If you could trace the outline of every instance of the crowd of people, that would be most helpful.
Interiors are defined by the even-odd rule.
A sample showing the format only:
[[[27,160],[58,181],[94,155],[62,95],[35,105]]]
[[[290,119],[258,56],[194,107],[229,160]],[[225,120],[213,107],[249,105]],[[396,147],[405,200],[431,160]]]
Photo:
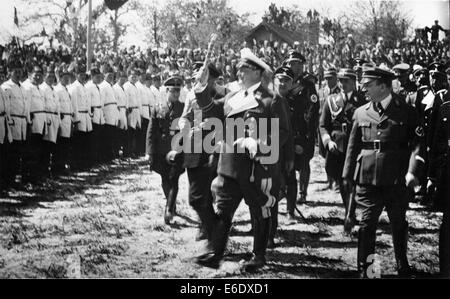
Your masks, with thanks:
[[[310,167],[317,143],[324,160],[330,187],[340,191],[345,211],[345,231],[349,233],[358,222],[358,268],[363,277],[369,276],[369,256],[374,255],[377,221],[385,207],[392,225],[393,240],[399,275],[410,277],[412,272],[407,259],[408,224],[405,216],[409,201],[416,196],[425,204],[434,203],[444,214],[440,237],[441,273],[450,276],[449,206],[444,200],[450,198],[448,185],[450,165],[448,159],[450,139],[449,129],[450,43],[433,38],[430,42],[419,38],[413,43],[388,48],[381,37],[376,44],[357,44],[350,35],[339,47],[265,42],[252,46],[244,42],[242,50],[227,47],[202,49],[150,49],[146,52],[132,46],[115,54],[103,49],[95,53],[91,69],[87,70],[84,49],[40,49],[35,45],[24,46],[16,39],[0,48],[2,63],[0,83],[0,188],[2,197],[10,190],[40,184],[43,180],[73,171],[83,170],[118,159],[145,157],[151,169],[161,175],[163,189],[167,202],[164,219],[169,226],[175,214],[179,177],[186,169],[189,182],[189,202],[197,213],[202,224],[198,238],[208,240],[205,250],[196,260],[200,265],[218,267],[223,258],[234,213],[243,198],[249,207],[254,239],[253,257],[245,266],[249,272],[264,267],[266,249],[276,246],[279,200],[287,200],[288,221],[297,222],[296,205],[307,201]],[[264,137],[252,135],[252,129],[247,127],[240,138],[218,142],[213,153],[201,149],[205,139],[213,129],[206,124],[213,118],[222,122],[240,119],[258,124],[264,118],[279,119],[279,127]],[[265,154],[260,149],[274,140],[277,135],[280,156],[276,163],[262,163]],[[226,147],[243,149],[243,153],[227,152]],[[356,216],[356,205],[363,207],[359,222]],[[199,145],[200,151],[186,152],[186,144],[193,148]],[[172,142],[180,134],[182,143]],[[200,131],[200,143],[193,137]]]

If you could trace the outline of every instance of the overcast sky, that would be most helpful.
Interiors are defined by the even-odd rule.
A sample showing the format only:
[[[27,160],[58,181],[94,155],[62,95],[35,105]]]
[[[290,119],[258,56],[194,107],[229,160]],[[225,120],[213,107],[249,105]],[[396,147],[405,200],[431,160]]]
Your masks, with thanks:
[[[279,6],[284,6],[289,7],[296,3],[302,9],[307,10],[311,8],[316,8],[319,12],[325,8],[331,13],[330,17],[334,17],[340,14],[345,7],[349,4],[349,0],[256,0],[229,0],[230,5],[240,14],[251,13],[250,21],[256,25],[260,22],[263,14],[272,2],[276,3]],[[413,27],[420,27],[431,26],[437,18],[443,27],[449,29],[449,0],[402,0],[404,8],[413,19]],[[6,32],[10,32],[13,27],[13,18],[14,6],[23,7],[24,0],[0,0],[0,42],[2,42]],[[130,42],[134,40],[142,40],[138,32],[129,36]],[[94,5],[101,2],[103,0],[94,0]],[[145,2],[153,2],[154,0],[139,0]],[[21,14],[20,9],[18,12],[20,22]],[[156,0],[162,3],[162,0]]]

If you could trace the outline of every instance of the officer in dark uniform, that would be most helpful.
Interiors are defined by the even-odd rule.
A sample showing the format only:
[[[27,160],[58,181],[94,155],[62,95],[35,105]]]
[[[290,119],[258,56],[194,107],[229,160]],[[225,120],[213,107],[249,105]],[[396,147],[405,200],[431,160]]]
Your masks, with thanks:
[[[253,133],[262,119],[272,120],[272,111],[273,95],[262,86],[261,82],[263,71],[270,71],[270,67],[252,53],[250,49],[244,48],[241,52],[241,60],[238,66],[238,76],[241,83],[242,89],[238,91],[229,93],[225,98],[215,102],[209,97],[202,99],[200,91],[196,92],[198,102],[206,117],[221,117],[226,116],[225,123],[242,120],[248,122],[247,129],[230,135],[234,138],[227,138],[222,142],[218,166],[218,175],[214,180],[211,188],[215,197],[218,217],[214,229],[211,247],[213,250],[198,257],[196,262],[202,265],[215,268],[219,267],[225,251],[233,216],[243,197],[250,209],[253,237],[253,257],[244,266],[244,271],[253,271],[264,266],[266,261],[265,257],[271,221],[271,209],[275,203],[279,190],[276,177],[279,173],[276,169],[279,156],[273,157],[276,161],[266,161],[261,151],[261,145],[271,143],[270,139],[274,136],[280,136],[278,131],[260,132],[257,137]],[[232,130],[237,131],[236,126],[225,126],[225,131]],[[268,129],[272,128],[268,125]]]
[[[189,144],[189,151],[183,153],[184,159],[184,166],[187,170],[189,185],[189,203],[197,213],[201,222],[201,229],[196,240],[205,239],[211,240],[215,214],[213,206],[213,200],[211,190],[211,184],[213,180],[217,175],[217,162],[214,153],[207,153],[203,147],[204,138],[210,134],[211,130],[203,130],[202,126],[207,120],[202,114],[194,93],[188,95],[185,103],[184,110],[179,122],[179,127],[183,137],[185,136],[184,142],[185,146]],[[208,86],[206,91],[213,100],[223,98],[226,94],[219,93],[216,88],[216,81],[221,74],[212,63],[208,64],[209,76]],[[193,72],[198,72],[204,63],[195,63]],[[181,151],[181,149],[173,149],[172,156]],[[195,134],[201,134],[200,138],[196,138]]]
[[[319,113],[320,105],[314,84],[303,78],[303,66],[306,60],[299,52],[291,51],[288,58],[282,64],[288,67],[294,72],[294,82],[289,97],[289,103],[291,114],[291,123],[293,132],[295,156],[295,170],[291,171],[287,184],[288,216],[291,221],[295,220],[294,214],[297,197],[297,181],[295,171],[300,171],[300,176],[299,185],[300,197],[299,202],[305,202],[310,178],[310,161],[314,155],[315,141],[318,125]]]
[[[450,278],[450,190],[450,106],[450,99],[443,103],[438,110],[438,115],[437,119],[433,144],[431,148],[429,174],[428,172],[429,179],[428,188],[434,192],[435,203],[435,207],[438,211],[443,212],[443,216],[439,236],[439,247],[440,273],[443,278]]]
[[[391,223],[395,256],[399,275],[408,277],[411,273],[407,257],[408,223],[405,217],[412,188],[418,184],[418,172],[423,169],[424,159],[419,156],[420,150],[420,140],[423,136],[416,112],[413,107],[409,106],[397,95],[392,92],[392,81],[395,77],[394,73],[378,68],[365,68],[363,72],[363,89],[372,101],[355,111],[353,125],[349,140],[343,174],[345,188],[351,191],[354,181],[357,185],[356,190],[356,200],[362,210],[358,240],[358,269],[362,277],[373,277],[371,266],[374,260],[377,223],[384,208],[386,208]]]
[[[327,151],[326,157],[325,168],[332,179],[341,187],[340,190],[345,210],[345,215],[354,222],[355,220],[355,212],[353,208],[349,215],[349,200],[351,195],[346,193],[342,185],[342,173],[344,165],[349,135],[351,130],[353,114],[356,109],[366,103],[364,95],[356,93],[356,81],[357,77],[355,72],[351,69],[341,69],[338,75],[339,80],[342,86],[342,93],[329,95],[326,102],[320,119],[319,130],[322,141]]]
[[[327,85],[323,91],[323,97],[320,104],[319,119],[323,112],[323,110],[330,96],[340,94],[341,90],[338,84],[337,76],[337,72],[335,68],[330,68],[324,72],[324,77],[327,81]],[[318,139],[319,151],[320,155],[325,159],[327,155],[327,150],[324,145],[321,138]],[[325,168],[329,185],[328,188],[331,189],[333,188],[333,184],[336,184],[337,188],[337,182],[333,179],[332,174],[328,173],[328,168]],[[320,137],[321,133],[318,132]]]
[[[280,153],[279,166],[281,173],[280,191],[277,202],[271,211],[272,219],[268,244],[268,248],[274,248],[276,244],[274,240],[278,225],[278,201],[286,197],[287,182],[290,173],[294,170],[294,162],[295,158],[294,147],[294,142],[290,113],[290,107],[287,98],[292,87],[294,76],[294,74],[290,68],[281,66],[274,73],[274,89],[275,93],[273,106],[276,114],[280,115],[280,122],[285,121],[282,127],[287,127],[288,131],[284,130],[280,130],[279,143]],[[295,202],[291,202],[288,211],[290,215],[294,213],[293,209]]]
[[[419,116],[419,120],[423,123],[423,131],[424,137],[422,141],[423,143],[422,147],[425,152],[424,156],[425,160],[425,170],[421,179],[421,187],[418,198],[423,205],[427,205],[431,203],[431,194],[427,194],[426,187],[427,183],[426,176],[428,169],[431,149],[435,132],[435,127],[437,120],[439,107],[446,100],[444,99],[448,87],[445,74],[443,71],[444,66],[439,63],[434,63],[429,66],[428,71],[431,84],[431,90],[427,93],[416,107]]]
[[[426,95],[430,92],[431,92],[430,88],[429,77],[428,69],[417,65],[414,70],[412,74],[417,88],[414,95],[409,97],[409,101],[407,98],[407,103],[415,107],[416,107],[421,104],[422,101]]]
[[[360,83],[362,79],[362,65],[368,62],[361,58],[356,58],[355,61],[356,64],[355,65],[353,68],[353,69],[356,73],[357,77],[356,88],[357,92],[360,93],[362,92],[362,87]]]
[[[409,80],[409,73],[410,67],[409,65],[405,63],[400,63],[402,64],[398,64],[393,67],[393,71],[394,71],[398,81],[401,85],[397,88],[399,89],[393,91],[405,99],[406,99],[409,93],[415,91],[415,87],[413,83]]]
[[[161,175],[162,181],[162,187],[167,201],[164,216],[164,220],[166,224],[170,224],[176,213],[176,200],[178,192],[178,184],[179,176],[184,172],[182,159],[182,155],[178,155],[173,157],[166,157],[171,150],[171,143],[173,136],[177,134],[178,120],[183,112],[184,104],[179,101],[180,92],[182,83],[182,77],[174,76],[166,80],[164,84],[167,90],[168,98],[167,103],[159,103],[152,112],[151,119],[147,130],[146,147],[146,153],[149,157],[149,161],[150,169]]]

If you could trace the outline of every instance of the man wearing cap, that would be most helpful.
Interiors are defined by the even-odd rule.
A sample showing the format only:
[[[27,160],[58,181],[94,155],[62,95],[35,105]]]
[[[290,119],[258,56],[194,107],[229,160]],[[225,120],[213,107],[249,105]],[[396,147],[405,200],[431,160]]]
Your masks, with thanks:
[[[91,166],[95,165],[100,162],[103,162],[101,158],[100,149],[100,144],[98,141],[103,139],[105,119],[104,120],[103,108],[104,104],[100,95],[100,89],[99,85],[103,80],[103,75],[98,68],[92,68],[90,72],[91,74],[91,80],[85,84],[87,92],[90,99],[91,107],[90,114],[91,116],[93,129],[90,137],[89,154],[90,162]]]
[[[294,170],[295,155],[294,148],[294,141],[291,120],[291,113],[288,101],[294,78],[294,73],[290,68],[282,66],[274,72],[274,89],[275,93],[272,108],[273,112],[277,115],[280,121],[279,142],[280,153],[279,166],[280,191],[275,204],[271,211],[272,221],[269,235],[268,248],[274,248],[276,245],[274,240],[277,231],[278,223],[278,203],[281,199],[286,198],[288,215],[294,215],[295,211],[295,197],[287,198],[287,183],[289,176]]]
[[[29,117],[28,121],[29,127],[26,146],[25,147],[25,176],[23,179],[23,183],[36,183],[44,176],[44,169],[43,160],[44,162],[43,150],[44,144],[43,137],[47,132],[47,115],[45,109],[45,100],[43,90],[39,87],[43,80],[43,69],[39,66],[35,66],[29,75],[29,78],[22,84],[26,93],[27,101],[28,101]]]
[[[319,123],[319,130],[322,142],[326,150],[326,154],[325,169],[330,176],[339,186],[345,210],[345,214],[351,222],[355,222],[355,212],[354,207],[349,211],[349,200],[351,195],[346,192],[342,186],[342,173],[344,165],[349,135],[351,130],[354,111],[359,107],[366,103],[364,96],[356,92],[356,73],[351,69],[341,69],[337,75],[342,87],[342,92],[328,96],[327,101],[324,106]]]
[[[227,94],[225,98],[215,102],[206,93],[207,79],[200,80],[201,84],[196,88],[197,102],[206,117],[215,117],[220,119],[225,115],[225,122],[248,121],[248,129],[238,133],[241,137],[230,135],[234,138],[227,138],[221,143],[221,147],[218,165],[218,175],[214,180],[211,187],[216,200],[217,212],[217,218],[213,233],[212,242],[207,248],[213,249],[197,258],[197,263],[210,267],[216,268],[220,266],[225,250],[234,214],[243,197],[250,209],[253,237],[253,258],[243,266],[246,271],[253,271],[265,266],[265,257],[271,220],[271,209],[275,203],[279,188],[277,187],[278,181],[271,176],[275,173],[271,171],[277,164],[266,163],[262,164],[263,158],[260,151],[262,145],[272,144],[269,139],[278,137],[278,132],[260,132],[259,136],[252,135],[260,119],[272,120],[271,108],[273,96],[261,85],[262,73],[271,70],[269,66],[253,54],[250,49],[244,48],[241,52],[241,60],[238,66],[238,77],[241,84],[241,90]],[[236,124],[226,127],[226,131],[236,129]],[[207,67],[203,71],[207,73]],[[263,184],[266,188],[262,189]]]
[[[148,127],[146,143],[146,154],[149,158],[149,163],[150,169],[161,175],[163,192],[166,198],[166,205],[164,215],[164,220],[166,224],[170,224],[176,213],[176,200],[178,192],[178,183],[179,177],[184,171],[182,159],[182,155],[178,155],[170,156],[172,139],[176,134],[178,130],[178,121],[183,112],[184,104],[179,101],[182,78],[177,76],[173,76],[166,80],[164,84],[168,95],[167,102],[159,105],[153,109],[151,119]]]
[[[127,101],[127,97],[125,93],[124,86],[125,82],[127,82],[127,76],[125,72],[121,71],[116,74],[117,80],[116,84],[113,86],[115,97],[117,101],[118,115],[118,121],[117,125],[118,129],[118,142],[117,146],[118,146],[119,153],[122,153],[122,157],[127,144],[127,110],[128,106]]]
[[[141,103],[139,99],[139,91],[136,86],[139,74],[139,71],[131,68],[128,72],[128,80],[123,86],[125,92],[127,104],[127,117],[128,137],[127,146],[126,150],[125,157],[129,157],[136,158],[138,151],[137,147],[138,137],[138,133],[141,127],[141,118],[140,113],[141,107]]]
[[[187,170],[189,185],[189,203],[197,213],[201,222],[201,228],[197,239],[206,239],[212,241],[213,220],[215,216],[213,206],[213,200],[211,190],[211,184],[217,173],[217,162],[212,153],[207,153],[203,147],[204,138],[211,133],[211,130],[204,130],[202,127],[207,120],[202,113],[194,93],[192,91],[188,96],[184,105],[184,110],[179,122],[179,128],[182,135],[188,137],[182,142],[190,144],[190,153],[184,153],[184,166]],[[224,97],[225,93],[218,93],[216,82],[220,73],[211,62],[208,66],[209,75],[207,91],[212,100],[216,100]],[[197,75],[203,65],[203,63],[195,63],[193,70]],[[195,136],[200,130],[201,138],[195,138]],[[195,119],[201,114],[201,119]]]
[[[73,165],[76,170],[82,170],[89,166],[89,152],[86,148],[89,146],[90,136],[93,128],[92,125],[92,120],[90,116],[91,110],[91,101],[85,86],[87,78],[86,69],[84,65],[78,65],[75,69],[76,79],[73,84],[70,85],[69,89],[69,93],[72,103],[74,131],[73,134]]]
[[[393,69],[394,72],[397,77],[397,79],[393,81],[393,85],[395,81],[397,86],[394,86],[393,91],[402,97],[406,100],[407,97],[410,93],[415,91],[415,88],[412,83],[409,79],[409,73],[410,67],[409,65],[405,63],[401,63],[394,66]]]
[[[363,67],[362,67],[364,63],[366,63],[368,62],[361,58],[356,58],[355,61],[356,65],[353,68],[353,69],[356,73],[357,77],[356,86],[356,90],[358,93],[362,93],[361,92],[362,87],[360,83],[362,78],[362,71]]]
[[[43,151],[43,155],[44,159],[43,164],[45,172],[45,175],[50,175],[49,171],[51,170],[53,173],[54,167],[54,162],[51,161],[51,156],[54,156],[58,134],[58,130],[60,126],[60,106],[54,89],[54,85],[56,81],[56,76],[53,67],[48,67],[44,77],[44,82],[40,86],[40,88],[43,92],[45,101],[46,121],[46,133],[43,137],[44,143]]]
[[[163,98],[160,90],[161,86],[161,74],[159,73],[155,74],[152,74],[151,79],[152,77],[152,82],[150,88],[151,91],[155,100],[155,106],[160,103],[164,103],[165,100]]]
[[[428,173],[428,189],[434,190],[434,208],[439,211],[443,212],[443,216],[439,234],[439,253],[440,273],[442,278],[450,278],[450,189],[449,183],[450,179],[450,101],[446,101],[438,108],[437,119],[433,141],[429,157],[430,161],[430,165]]]
[[[448,85],[446,79],[446,75],[444,72],[444,65],[440,63],[436,62],[430,65],[428,69],[431,91],[422,99],[421,104],[416,107],[421,121],[422,121],[424,130],[423,147],[426,152],[425,157],[426,165],[425,163],[426,173],[428,170],[430,157],[438,116],[439,107],[445,102],[450,100],[450,95],[448,92]],[[426,186],[427,182],[425,174],[421,179],[421,190],[419,198],[421,199],[421,203],[426,205],[428,204],[432,204],[431,200],[433,195],[427,191]]]
[[[324,97],[320,102],[320,108],[319,115],[323,115],[323,110],[329,101],[329,97],[333,98],[341,92],[341,90],[338,84],[337,73],[336,69],[333,66],[324,72],[324,78],[327,82],[327,86],[324,89],[323,93]],[[329,190],[333,188],[333,184],[336,184],[335,187],[338,187],[337,181],[334,180],[332,174],[329,173],[329,169],[325,168],[326,173],[329,186]],[[319,152],[323,158],[327,158],[327,149],[324,145],[320,137],[318,141],[319,147]],[[319,131],[319,137],[321,134]]]
[[[55,173],[67,173],[71,164],[71,147],[72,125],[72,120],[74,116],[74,111],[68,87],[70,82],[70,77],[71,75],[66,68],[61,68],[59,71],[59,81],[57,85],[54,89],[59,108],[60,126],[58,132],[57,141],[54,158]]]
[[[413,193],[413,188],[418,185],[418,179],[419,171],[423,169],[424,160],[420,155],[420,140],[423,136],[416,111],[392,91],[392,80],[396,77],[392,72],[378,68],[366,68],[363,72],[363,89],[371,101],[354,112],[353,125],[349,140],[343,174],[345,189],[350,192],[356,182],[356,200],[362,209],[362,217],[358,234],[358,253],[357,258],[358,270],[362,277],[374,277],[372,266],[374,262],[376,231],[380,215],[385,207],[391,223],[395,256],[397,263],[397,269],[400,276],[409,276],[411,272],[407,257],[408,227],[406,216],[409,200],[409,195]]]
[[[22,65],[16,60],[12,59],[8,65],[8,70],[10,77],[10,79],[2,84],[1,88],[3,89],[6,102],[10,109],[10,119],[7,118],[8,128],[11,131],[12,139],[11,145],[8,151],[9,155],[6,167],[7,171],[5,186],[9,187],[15,183],[15,177],[19,170],[22,170],[22,175],[25,175],[23,165],[21,166],[21,160],[23,164],[25,141],[26,143],[27,136],[27,122],[29,118],[29,110],[27,93],[20,82],[22,75]]]
[[[108,162],[118,157],[118,133],[117,129],[119,117],[119,112],[117,100],[116,95],[113,88],[114,82],[114,70],[110,67],[106,67],[104,71],[105,76],[105,80],[99,85],[101,101],[103,104],[103,113],[105,121],[104,130],[104,138],[102,143],[100,143],[104,145],[101,149],[103,156],[103,160]]]
[[[317,133],[320,105],[314,84],[304,78],[303,70],[303,66],[306,60],[299,52],[291,51],[288,57],[282,64],[288,67],[294,72],[294,81],[288,102],[290,107],[291,115],[291,122],[295,146],[295,170],[291,171],[287,185],[287,198],[289,202],[297,201],[297,186],[296,171],[300,171],[300,177],[298,185],[300,196],[299,202],[305,202],[310,178],[310,161],[314,155],[315,144],[315,140]],[[288,214],[289,221],[295,221],[294,214]]]

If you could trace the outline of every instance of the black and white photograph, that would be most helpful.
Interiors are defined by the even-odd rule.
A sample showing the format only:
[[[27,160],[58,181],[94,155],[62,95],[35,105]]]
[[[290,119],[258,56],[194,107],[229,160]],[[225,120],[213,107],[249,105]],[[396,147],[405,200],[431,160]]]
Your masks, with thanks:
[[[450,279],[450,0],[11,0],[0,0],[0,279],[146,279],[178,283],[167,291],[180,295],[275,294],[271,283],[301,279]]]

